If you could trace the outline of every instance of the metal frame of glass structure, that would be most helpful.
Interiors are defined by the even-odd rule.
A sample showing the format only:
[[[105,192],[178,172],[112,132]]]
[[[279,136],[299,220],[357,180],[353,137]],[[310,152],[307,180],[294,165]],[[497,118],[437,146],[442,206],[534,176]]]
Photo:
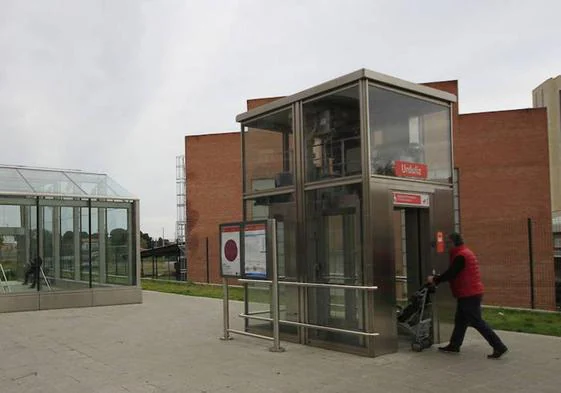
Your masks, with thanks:
[[[395,320],[397,263],[400,257],[394,246],[399,239],[393,232],[395,219],[399,216],[409,227],[402,232],[409,235],[408,250],[415,244],[417,271],[411,274],[418,278],[431,270],[444,271],[447,265],[446,255],[436,252],[433,242],[435,231],[452,232],[454,225],[452,170],[453,166],[452,145],[453,104],[457,97],[442,91],[363,69],[237,115],[236,120],[241,123],[242,142],[243,220],[275,218],[278,226],[278,272],[281,280],[298,283],[320,283],[334,286],[317,288],[300,285],[280,285],[281,319],[296,322],[291,326],[280,326],[285,339],[374,356],[397,351],[398,335]],[[265,285],[246,285],[245,315],[270,315],[270,296]],[[438,293],[438,314],[434,329],[436,342],[448,331],[453,302],[446,287]],[[423,209],[413,206],[397,206],[392,199],[399,192],[424,194],[430,200]],[[246,331],[271,328],[257,318],[253,322],[249,317],[246,321]],[[336,333],[337,329],[361,332],[377,332],[380,336],[366,337]],[[333,327],[333,332],[294,326],[299,323]],[[373,292],[359,292],[352,287],[375,286],[379,289]],[[405,176],[398,171],[425,171],[422,176]],[[407,212],[399,215],[394,214],[401,209]],[[416,283],[406,285],[412,290]]]
[[[80,171],[14,166],[0,166],[0,267],[0,312],[142,302],[139,281],[140,252],[139,225],[139,200],[107,175]]]

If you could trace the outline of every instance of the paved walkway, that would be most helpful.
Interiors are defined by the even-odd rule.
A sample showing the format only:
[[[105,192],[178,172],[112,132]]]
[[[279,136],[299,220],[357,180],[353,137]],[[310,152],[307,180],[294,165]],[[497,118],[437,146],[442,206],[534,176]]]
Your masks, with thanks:
[[[144,304],[138,305],[0,314],[0,393],[57,392],[88,393],[133,392],[187,392],[204,393],[227,392],[261,393],[266,392],[390,392],[394,393],[409,392],[552,392],[561,392],[561,339],[523,334],[500,332],[511,351],[506,358],[496,361],[485,359],[490,348],[478,337],[471,334],[461,355],[446,355],[430,350],[420,353],[405,352],[372,359],[283,342],[287,350],[283,353],[269,353],[269,342],[240,336],[229,342],[218,341],[221,330],[222,303],[218,300],[148,292],[144,292]]]

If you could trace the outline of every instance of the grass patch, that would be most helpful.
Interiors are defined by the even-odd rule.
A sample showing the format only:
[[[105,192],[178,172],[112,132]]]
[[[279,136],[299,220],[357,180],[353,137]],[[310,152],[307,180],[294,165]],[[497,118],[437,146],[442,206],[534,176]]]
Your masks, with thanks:
[[[550,313],[527,311],[523,311],[495,308],[483,308],[483,317],[494,329],[527,333],[555,336],[561,337],[561,313]]]
[[[142,289],[146,290],[177,294],[190,296],[214,298],[223,299],[223,288],[220,286],[206,285],[181,282],[169,282],[145,279],[142,279]],[[244,293],[243,288],[233,287],[229,287],[229,298],[232,300],[243,300]]]
[[[483,308],[483,317],[494,329],[501,330],[555,336],[561,337],[561,313],[550,313],[493,308]],[[180,282],[169,282],[146,279],[142,279],[142,289],[147,290],[200,297],[204,297],[222,299],[223,295],[223,290],[221,286],[218,286]],[[250,295],[252,301],[267,303],[269,299],[269,291],[260,292],[262,291],[251,290]],[[244,293],[243,288],[235,287],[229,287],[229,296],[231,300],[243,301],[244,297]]]

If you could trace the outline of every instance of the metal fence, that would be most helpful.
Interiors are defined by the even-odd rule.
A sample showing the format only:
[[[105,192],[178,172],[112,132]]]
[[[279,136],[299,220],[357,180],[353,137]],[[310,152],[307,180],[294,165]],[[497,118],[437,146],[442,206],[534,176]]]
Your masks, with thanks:
[[[486,288],[485,303],[490,305],[550,310],[560,309],[561,303],[561,225],[553,225],[550,220],[517,219],[486,221],[479,221],[478,225],[468,226],[462,225],[462,230],[468,246],[477,254],[480,264],[484,283]]]
[[[141,259],[141,278],[149,278],[157,280],[172,281],[180,281],[177,264],[179,263],[177,258],[167,257],[147,257]]]

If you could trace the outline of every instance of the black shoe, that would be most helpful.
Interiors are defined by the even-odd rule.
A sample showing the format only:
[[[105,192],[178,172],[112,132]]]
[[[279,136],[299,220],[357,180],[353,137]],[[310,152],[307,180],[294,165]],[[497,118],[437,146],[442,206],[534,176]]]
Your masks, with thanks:
[[[458,353],[460,352],[459,348],[453,346],[449,344],[449,345],[443,347],[439,347],[438,350],[445,353]]]
[[[492,354],[488,355],[487,358],[490,359],[498,359],[508,351],[508,349],[509,348],[505,347],[499,350],[495,349]]]

